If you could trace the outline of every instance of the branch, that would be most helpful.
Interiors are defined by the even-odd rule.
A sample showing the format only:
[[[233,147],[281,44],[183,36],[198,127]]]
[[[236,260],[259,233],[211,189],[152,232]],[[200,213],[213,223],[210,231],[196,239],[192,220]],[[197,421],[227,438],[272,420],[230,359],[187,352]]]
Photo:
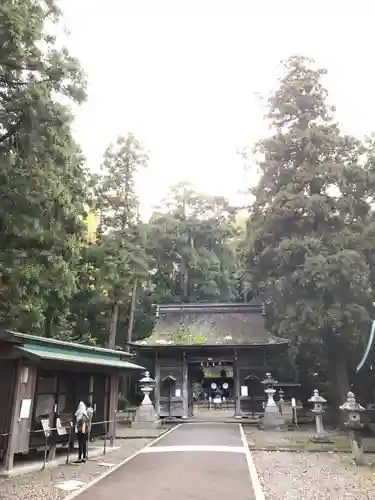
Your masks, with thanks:
[[[25,66],[23,66],[19,64],[15,61],[8,60],[4,61],[0,60],[0,66],[4,66],[10,68],[14,70],[25,71],[31,71],[31,72],[35,71],[39,71],[44,68],[43,67],[41,63],[33,62]]]
[[[21,125],[24,117],[23,113],[21,117],[15,124],[14,123],[4,135],[0,136],[0,144],[4,143],[5,141],[9,139],[17,132]]]

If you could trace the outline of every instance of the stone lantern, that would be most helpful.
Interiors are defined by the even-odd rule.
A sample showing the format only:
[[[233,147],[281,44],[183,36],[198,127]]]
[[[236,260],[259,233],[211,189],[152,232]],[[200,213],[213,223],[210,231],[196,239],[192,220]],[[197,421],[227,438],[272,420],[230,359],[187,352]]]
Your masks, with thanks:
[[[319,395],[319,392],[316,388],[312,397],[308,401],[314,405],[312,411],[315,415],[316,427],[316,435],[311,438],[311,441],[319,443],[329,443],[330,441],[325,434],[323,424],[323,415],[325,411],[324,405],[327,401],[323,397]]]
[[[150,398],[150,394],[151,394],[155,386],[155,380],[150,377],[150,372],[146,371],[143,378],[139,380],[139,383],[140,389],[144,396],[143,400],[141,404],[142,405],[152,405],[152,402]]]
[[[274,390],[274,385],[277,384],[277,381],[273,379],[271,373],[267,372],[269,373],[266,373],[266,378],[261,382],[264,386],[267,397],[266,407],[269,406],[276,406],[276,404],[274,400],[274,396],[276,392],[275,388]]]
[[[362,430],[364,425],[361,421],[361,413],[367,411],[356,400],[352,391],[347,394],[347,399],[345,403],[340,406],[340,410],[346,413],[348,419],[345,423],[345,426],[349,429],[353,459],[357,465],[364,465],[364,453],[362,435]]]
[[[266,378],[261,382],[265,387],[265,393],[267,396],[267,400],[265,406],[264,413],[264,417],[262,423],[262,429],[275,429],[279,427],[284,424],[284,420],[279,411],[279,409],[274,399],[275,392],[274,385],[278,382],[273,379],[271,373],[266,373]]]
[[[160,427],[160,421],[156,412],[153,404],[150,398],[150,394],[151,394],[155,386],[155,382],[150,375],[149,371],[146,371],[143,378],[139,380],[140,389],[144,396],[142,401],[136,411],[134,420],[132,423],[132,427],[137,428],[156,428]]]

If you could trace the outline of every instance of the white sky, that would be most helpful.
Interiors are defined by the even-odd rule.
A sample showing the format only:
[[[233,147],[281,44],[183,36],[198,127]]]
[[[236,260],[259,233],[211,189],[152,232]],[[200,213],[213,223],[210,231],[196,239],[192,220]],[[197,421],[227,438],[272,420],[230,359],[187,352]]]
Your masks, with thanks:
[[[375,18],[375,3],[370,0],[317,0],[313,2],[288,0],[62,0],[60,4],[65,14],[65,23],[71,33],[67,44],[71,52],[79,58],[89,78],[88,102],[78,110],[75,125],[76,137],[83,149],[91,168],[97,169],[106,146],[119,135],[132,131],[150,153],[149,167],[141,186],[144,213],[161,200],[170,185],[182,180],[188,180],[204,191],[236,198],[236,193],[254,183],[254,174],[244,174],[243,164],[236,150],[251,145],[266,132],[264,110],[256,93],[266,94],[276,83],[279,61],[297,53],[312,57],[330,72],[326,82],[333,102],[338,108],[338,118],[347,132],[362,135],[375,129],[373,42],[372,34]]]

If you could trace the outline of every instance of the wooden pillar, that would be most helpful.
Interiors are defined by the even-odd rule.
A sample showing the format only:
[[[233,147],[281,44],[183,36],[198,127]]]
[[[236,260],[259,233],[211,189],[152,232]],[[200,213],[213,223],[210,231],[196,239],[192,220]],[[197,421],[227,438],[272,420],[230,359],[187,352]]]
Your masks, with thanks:
[[[89,388],[88,393],[89,391],[88,398],[88,402],[92,407],[93,403],[93,399],[94,383],[94,377],[92,374],[89,378]]]
[[[154,367],[155,379],[155,387],[154,391],[155,401],[155,410],[159,418],[160,416],[160,386],[161,382],[160,373],[160,363],[157,350],[155,352],[155,363]]]
[[[36,381],[37,370],[35,366],[26,364],[21,359],[17,365],[14,388],[14,397],[12,407],[12,412],[10,430],[10,434],[7,445],[4,462],[4,471],[11,471],[13,467],[14,454],[19,453],[28,453],[29,449],[30,434],[29,431],[31,424]],[[21,415],[21,409],[23,405],[28,408],[28,415]],[[31,400],[30,407],[28,401]]]
[[[103,429],[106,434],[109,427],[107,421],[110,420],[109,415],[109,409],[110,393],[109,395],[110,389],[110,375],[106,375],[105,378],[104,400],[103,405],[104,403],[104,407],[103,416],[104,416],[103,421],[105,422],[103,425]]]
[[[108,435],[110,439],[111,446],[113,447],[116,436],[115,437],[116,427],[115,422],[117,410],[118,398],[119,380],[119,376],[117,373],[110,376],[109,387],[109,417],[108,420],[112,421],[109,425],[109,431]]]
[[[269,371],[267,355],[266,350],[263,350],[262,355],[263,353],[263,362],[264,378],[266,374]]]
[[[240,372],[239,367],[238,356],[236,350],[234,352],[234,358],[233,362],[234,368],[234,374],[235,396],[235,412],[234,414],[235,418],[242,418],[241,406],[240,401],[240,383],[241,385],[240,376]]]
[[[189,410],[188,403],[188,364],[186,354],[187,353],[183,352],[182,367],[182,417],[183,419],[187,419]]]

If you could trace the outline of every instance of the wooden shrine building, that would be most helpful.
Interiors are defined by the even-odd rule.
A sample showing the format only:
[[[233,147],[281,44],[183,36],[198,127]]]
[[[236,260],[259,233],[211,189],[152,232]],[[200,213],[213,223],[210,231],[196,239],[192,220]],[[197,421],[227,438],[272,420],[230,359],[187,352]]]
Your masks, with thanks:
[[[48,458],[53,459],[57,446],[66,444],[67,434],[80,400],[92,405],[95,410],[92,425],[92,434],[108,429],[108,435],[113,438],[115,413],[117,408],[118,398],[119,375],[124,372],[143,371],[143,367],[133,363],[132,354],[119,350],[114,350],[38,337],[10,331],[0,330],[0,373],[1,377],[0,396],[0,473],[10,473],[13,467],[13,460],[45,445],[44,425],[51,429],[48,439]],[[60,427],[56,429],[59,421]]]
[[[169,416],[187,418],[192,415],[193,400],[196,400],[199,391],[209,398],[216,395],[211,392],[220,391],[227,401],[234,401],[235,418],[244,417],[258,410],[264,400],[264,391],[261,383],[267,371],[277,374],[277,364],[285,354],[289,341],[273,336],[267,331],[264,306],[245,303],[191,303],[189,304],[173,304],[157,306],[155,327],[150,337],[132,344],[141,356],[151,358],[155,365],[154,375],[156,383],[154,394],[155,408],[160,417]]]

